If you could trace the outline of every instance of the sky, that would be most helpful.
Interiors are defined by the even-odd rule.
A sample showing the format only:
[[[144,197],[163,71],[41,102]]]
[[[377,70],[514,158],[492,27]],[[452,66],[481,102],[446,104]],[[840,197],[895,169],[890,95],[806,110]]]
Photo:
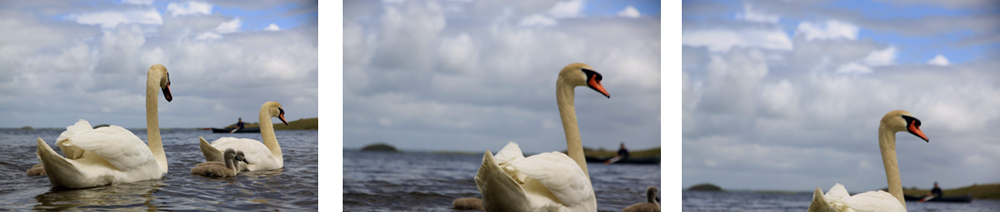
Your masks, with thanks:
[[[318,9],[316,1],[163,1],[143,0],[83,1],[33,0],[33,1],[0,1],[0,49],[0,118],[0,128],[18,128],[24,126],[39,128],[64,128],[83,118],[95,125],[104,123],[133,128],[145,128],[145,83],[147,71],[152,64],[162,64],[169,70],[173,102],[166,102],[161,93],[159,97],[159,126],[166,128],[221,127],[235,123],[240,116],[247,122],[256,122],[260,106],[267,101],[276,101],[282,104],[288,121],[318,116]]]
[[[576,88],[576,106],[583,146],[616,150],[622,141],[632,150],[660,147],[660,6],[658,1],[593,1],[571,0],[515,1],[494,0],[472,1],[387,1],[345,1],[343,19],[343,149],[357,149],[376,142],[387,143],[403,150],[430,151],[496,152],[509,142],[516,142],[526,154],[566,150],[565,138],[555,99],[555,82],[559,71],[568,64],[579,62],[586,63],[603,75],[603,85],[611,95],[610,99],[585,87]]]
[[[1000,9],[998,1],[976,0],[918,0],[840,1],[809,0],[805,1],[684,1],[680,32],[682,53],[682,128],[682,186],[686,188],[699,183],[712,183],[731,190],[773,190],[810,191],[818,187],[825,191],[837,183],[843,183],[850,192],[862,192],[887,187],[878,144],[877,129],[881,116],[892,110],[907,110],[923,122],[921,128],[931,141],[926,142],[905,132],[897,134],[896,145],[903,187],[930,188],[935,180],[945,189],[1000,182],[1000,144],[996,137],[996,127],[1000,122]],[[665,70],[676,70],[677,65],[667,64]]]

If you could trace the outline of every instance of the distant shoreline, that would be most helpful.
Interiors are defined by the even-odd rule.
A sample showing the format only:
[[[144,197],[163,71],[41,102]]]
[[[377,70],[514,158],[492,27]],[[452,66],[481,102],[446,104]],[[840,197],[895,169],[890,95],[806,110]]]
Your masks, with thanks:
[[[283,123],[273,123],[275,130],[318,130],[318,118],[305,118],[297,120],[288,122],[287,126]],[[38,128],[34,128],[28,129],[26,127],[30,128],[30,126],[25,126],[23,127],[1,128],[0,130],[65,130],[66,127]],[[197,127],[193,128],[160,128],[160,130],[203,130],[210,129],[213,127]],[[260,126],[256,123],[245,123],[245,128],[258,127]],[[143,127],[144,128],[127,128],[125,129],[143,131],[147,129]],[[221,128],[232,128],[236,125],[234,124]]]

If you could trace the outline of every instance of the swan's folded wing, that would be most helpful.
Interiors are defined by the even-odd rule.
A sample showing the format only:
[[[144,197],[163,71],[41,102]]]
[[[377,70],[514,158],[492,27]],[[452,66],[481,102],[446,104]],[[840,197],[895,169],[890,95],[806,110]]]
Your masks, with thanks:
[[[524,159],[524,156],[522,152],[519,148],[518,143],[510,142],[494,156],[497,163],[505,163],[510,162],[521,159]]]
[[[87,133],[82,133],[68,139],[71,142],[78,147],[99,156],[116,168],[120,170],[131,170],[151,162],[155,165],[155,160],[151,151],[147,145],[130,131],[119,126],[113,126],[99,128]]]
[[[823,194],[821,188],[817,187],[814,192],[812,201],[807,210],[809,212],[837,212],[829,203],[825,198],[824,194]]]
[[[521,185],[516,182],[499,167],[491,152],[488,150],[484,153],[483,162],[474,179],[477,185],[477,188],[482,196],[482,203],[487,211],[510,211],[525,210],[519,207],[528,205],[527,199]]]
[[[264,163],[274,161],[274,157],[271,151],[261,141],[245,138],[223,137],[212,142],[212,146],[219,150],[223,151],[230,148],[244,152],[246,161],[253,165],[263,165]]]
[[[56,146],[58,146],[67,159],[78,159],[83,156],[85,150],[77,146],[72,142],[72,138],[84,133],[88,133],[94,130],[88,121],[81,119],[73,125],[67,127],[66,131],[62,132],[56,140]]]
[[[531,156],[514,163],[519,172],[535,180],[547,188],[559,201],[568,206],[575,203],[582,203],[595,202],[594,191],[589,179],[576,162],[566,155],[558,152],[550,152]]]
[[[905,207],[899,201],[899,200],[887,192],[879,190],[880,191],[871,191],[855,195],[844,200],[847,206],[854,210],[859,212],[868,211],[887,212],[906,211]]]
[[[222,162],[223,160],[223,152],[213,146],[206,141],[203,137],[199,136],[199,147],[202,152],[204,156],[206,161],[211,161]]]

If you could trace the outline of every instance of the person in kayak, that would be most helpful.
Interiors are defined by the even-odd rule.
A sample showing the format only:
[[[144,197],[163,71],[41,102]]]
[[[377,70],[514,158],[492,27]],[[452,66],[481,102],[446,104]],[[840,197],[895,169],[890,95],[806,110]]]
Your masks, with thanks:
[[[934,187],[928,194],[928,196],[930,196],[932,195],[936,197],[942,197],[943,195],[943,193],[939,186],[937,182],[934,182]]]
[[[616,157],[621,157],[621,160],[627,159],[629,157],[629,153],[625,146],[624,142],[623,141],[620,145],[620,149],[618,151],[616,155]]]
[[[231,134],[244,128],[244,122],[242,122],[242,118],[240,117],[237,122],[235,128],[229,133]]]

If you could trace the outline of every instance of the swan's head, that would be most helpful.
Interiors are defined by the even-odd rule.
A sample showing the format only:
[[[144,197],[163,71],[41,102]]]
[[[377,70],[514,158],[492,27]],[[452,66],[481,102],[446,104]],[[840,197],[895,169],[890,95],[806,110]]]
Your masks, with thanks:
[[[647,188],[646,193],[648,201],[648,202],[658,204],[659,200],[656,196],[657,196],[658,190],[656,187],[651,186]]]
[[[161,89],[163,93],[165,98],[168,102],[172,101],[172,96],[169,89],[170,83],[169,74],[167,70],[163,65],[159,64],[154,64],[148,71],[150,75],[158,75],[159,80],[158,85]]]
[[[908,112],[901,110],[896,110],[888,113],[882,118],[881,123],[882,127],[896,132],[902,131],[906,131],[928,142],[929,140],[920,129],[921,121]]]
[[[262,107],[262,109],[266,109],[271,116],[279,118],[285,125],[288,125],[288,123],[284,117],[284,111],[282,107],[279,103],[272,101],[270,101],[265,103]]]
[[[233,160],[235,164],[235,162],[243,162],[249,164],[251,164],[245,159],[245,155],[242,151],[238,151],[231,148],[229,148],[224,151],[224,159],[229,160]]]
[[[602,75],[594,70],[593,68],[586,64],[580,63],[576,63],[565,66],[560,72],[558,80],[573,86],[586,86],[604,95],[608,98],[610,98],[610,94],[604,89],[601,83]]]
[[[234,158],[235,161],[238,161],[243,162],[247,164],[251,164],[245,159],[245,154],[241,151],[236,151]]]

